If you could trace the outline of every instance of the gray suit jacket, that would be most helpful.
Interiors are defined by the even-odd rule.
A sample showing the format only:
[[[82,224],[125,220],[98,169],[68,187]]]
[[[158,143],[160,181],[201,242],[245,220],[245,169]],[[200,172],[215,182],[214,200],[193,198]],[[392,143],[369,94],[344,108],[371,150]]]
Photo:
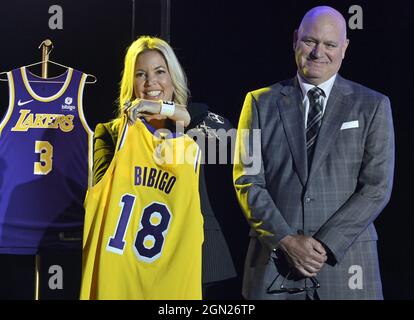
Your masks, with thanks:
[[[328,248],[329,258],[317,277],[321,285],[317,292],[322,299],[382,299],[382,290],[376,244],[377,234],[373,223],[390,198],[392,186],[394,163],[394,135],[390,102],[386,96],[343,78],[338,74],[327,103],[316,145],[312,165],[308,171],[306,151],[304,117],[301,107],[302,94],[296,77],[247,94],[239,122],[234,171],[234,183],[240,204],[251,226],[251,240],[246,258],[243,291],[244,296],[249,299],[278,299],[287,298],[280,294],[271,295],[266,293],[266,289],[276,277],[272,289],[278,289],[289,268],[283,255],[276,259],[271,258],[281,239],[287,235],[293,235],[303,231],[305,235],[312,235]],[[255,162],[260,161],[260,173],[250,174],[248,165],[241,162],[241,155],[257,144],[251,139],[244,139],[240,129],[261,129],[260,149],[261,155],[254,155]],[[285,286],[302,287],[309,283],[309,279],[297,278],[284,281]]]

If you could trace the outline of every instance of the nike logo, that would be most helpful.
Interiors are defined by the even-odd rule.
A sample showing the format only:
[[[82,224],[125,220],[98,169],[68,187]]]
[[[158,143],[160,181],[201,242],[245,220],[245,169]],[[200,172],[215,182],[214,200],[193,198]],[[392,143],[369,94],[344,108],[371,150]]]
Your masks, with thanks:
[[[27,104],[33,101],[33,99],[26,101],[22,102],[19,98],[18,104],[17,102],[18,106],[22,106]]]

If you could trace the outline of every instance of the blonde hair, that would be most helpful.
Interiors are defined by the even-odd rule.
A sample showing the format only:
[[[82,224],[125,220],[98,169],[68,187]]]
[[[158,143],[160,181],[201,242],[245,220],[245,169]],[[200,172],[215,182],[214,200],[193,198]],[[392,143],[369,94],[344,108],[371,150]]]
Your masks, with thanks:
[[[189,94],[186,76],[173,50],[169,44],[160,38],[148,36],[141,36],[130,45],[125,56],[124,67],[120,88],[118,116],[122,116],[124,104],[128,101],[132,101],[136,98],[134,93],[135,69],[137,58],[140,54],[148,50],[156,50],[162,55],[166,63],[170,75],[174,89],[173,94],[173,101],[179,104],[187,105]]]

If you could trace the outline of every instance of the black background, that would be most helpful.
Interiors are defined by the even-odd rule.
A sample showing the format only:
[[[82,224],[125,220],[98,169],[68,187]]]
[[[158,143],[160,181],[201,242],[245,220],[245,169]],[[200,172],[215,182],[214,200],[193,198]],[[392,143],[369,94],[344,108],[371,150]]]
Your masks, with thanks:
[[[414,213],[409,200],[412,189],[414,156],[413,151],[414,128],[413,93],[413,45],[414,17],[411,3],[402,0],[386,1],[288,1],[266,0],[244,1],[204,0],[171,0],[171,43],[188,76],[193,101],[207,103],[211,110],[225,116],[236,126],[244,97],[247,92],[294,76],[296,71],[292,46],[293,33],[305,12],[316,5],[331,5],[340,11],[347,20],[352,16],[347,10],[353,5],[360,5],[363,10],[363,30],[348,30],[350,44],[340,72],[342,76],[388,95],[391,99],[396,136],[396,163],[393,194],[390,202],[376,222],[379,235],[379,251],[385,299],[413,299],[414,273],[411,267],[414,256],[414,242],[411,237],[414,229]],[[86,86],[84,93],[84,106],[86,117],[92,130],[98,122],[107,121],[114,116],[124,54],[133,37],[144,34],[161,36],[161,0],[136,0],[134,13],[131,0],[115,1],[84,0],[80,1],[15,0],[0,3],[0,71],[5,71],[39,61],[42,57],[38,45],[48,37],[55,44],[50,59],[96,76],[99,82]],[[231,165],[207,167],[207,178],[210,200],[228,241],[239,276],[233,280],[221,297],[235,299],[240,298],[243,262],[248,240],[248,226],[238,206],[231,181]],[[63,30],[49,30],[49,7],[56,4],[63,8]],[[0,116],[4,115],[8,102],[7,82],[0,82]],[[131,31],[133,15],[135,19],[135,32]]]

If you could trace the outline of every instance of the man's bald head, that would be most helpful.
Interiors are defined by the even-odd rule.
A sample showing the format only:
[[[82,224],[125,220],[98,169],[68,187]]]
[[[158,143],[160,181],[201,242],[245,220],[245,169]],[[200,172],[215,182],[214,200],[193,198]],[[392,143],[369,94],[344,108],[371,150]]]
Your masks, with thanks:
[[[315,23],[316,20],[321,19],[325,20],[337,25],[341,32],[345,41],[347,33],[347,28],[346,21],[342,14],[334,8],[327,6],[319,6],[313,8],[306,13],[303,18],[299,27],[298,32],[301,32],[301,30],[310,24]]]

